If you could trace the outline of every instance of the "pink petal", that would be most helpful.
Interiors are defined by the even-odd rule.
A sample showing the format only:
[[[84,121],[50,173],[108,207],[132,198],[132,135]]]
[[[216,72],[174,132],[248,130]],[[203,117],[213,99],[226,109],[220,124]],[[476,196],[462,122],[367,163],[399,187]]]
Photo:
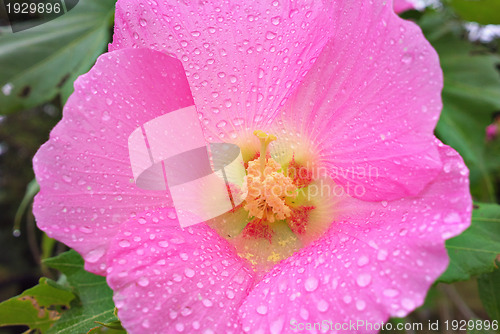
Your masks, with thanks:
[[[499,131],[499,125],[495,123],[491,124],[486,127],[486,139],[487,141],[491,141],[495,139],[498,135]]]
[[[119,0],[117,6],[114,40],[109,49],[114,50],[127,47],[146,47],[176,55],[184,64],[198,110],[201,115],[205,132],[211,141],[218,137],[223,140],[234,139],[237,133],[258,127],[274,118],[284,98],[294,90],[319,53],[333,31],[331,11],[323,2],[310,0],[291,1],[223,1],[219,3],[192,1],[153,1]]]
[[[166,191],[143,191],[134,185],[127,144],[130,133],[145,122],[165,113],[191,105],[193,102],[181,62],[156,51],[127,49],[105,54],[99,58],[96,64],[89,73],[80,77],[75,83],[75,92],[68,101],[64,109],[62,121],[52,130],[49,141],[42,146],[34,158],[34,170],[41,189],[35,199],[34,210],[38,226],[50,236],[77,250],[85,257],[87,270],[100,274],[105,273],[105,255],[109,243],[122,223],[135,213],[145,209],[168,205],[172,202]]]
[[[115,291],[114,298],[120,320],[129,333],[160,333],[183,332],[190,333],[198,330],[202,333],[236,333],[241,332],[237,311],[253,283],[253,272],[226,241],[205,225],[201,224],[181,230],[173,208],[165,208],[155,211],[149,211],[132,219],[125,225],[110,247],[109,266],[107,279],[109,286]]]
[[[468,188],[468,171],[459,155],[452,149],[440,144],[439,153],[445,165],[437,179],[427,187],[419,197],[411,197],[387,203],[364,202],[353,198],[347,198],[338,204],[339,214],[326,236],[279,264],[253,290],[241,308],[243,327],[248,332],[275,333],[289,329],[291,321],[303,322],[320,322],[325,319],[338,323],[361,320],[372,323],[387,321],[389,316],[403,317],[423,303],[427,290],[433,282],[445,269],[448,263],[448,257],[444,245],[445,240],[462,232],[470,224],[472,204]],[[347,330],[346,333],[374,333],[378,331],[362,327],[357,330]]]
[[[416,9],[415,5],[411,2],[407,0],[394,0],[393,5],[394,11],[399,14],[408,10]]]
[[[414,23],[403,20],[395,15],[389,3],[384,6],[380,0],[360,6],[357,2],[339,9],[333,29],[338,33],[333,36],[295,94],[288,101],[283,110],[283,128],[288,129],[298,129],[309,136],[318,146],[320,157],[325,163],[336,180],[346,188],[358,185],[358,197],[367,200],[395,199],[405,196],[418,194],[439,172],[441,164],[434,142],[433,132],[442,107],[440,95],[443,83],[442,75],[437,54]]]

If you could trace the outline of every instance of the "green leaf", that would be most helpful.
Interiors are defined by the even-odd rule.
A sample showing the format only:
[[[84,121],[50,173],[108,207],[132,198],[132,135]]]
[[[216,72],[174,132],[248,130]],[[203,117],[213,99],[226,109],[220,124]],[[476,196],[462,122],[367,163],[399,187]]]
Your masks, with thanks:
[[[473,276],[493,271],[495,268],[495,259],[500,253],[500,205],[495,204],[477,203],[474,207],[471,226],[464,232],[460,235],[446,241],[446,246],[450,259],[450,263],[447,269],[437,281],[448,283],[458,281],[468,280]]]
[[[485,144],[485,129],[492,121],[494,112],[500,110],[500,76],[495,66],[500,63],[500,56],[488,53],[485,48],[473,45],[469,42],[460,38],[463,29],[459,23],[448,19],[444,14],[434,13],[427,13],[419,22],[426,36],[438,53],[444,74],[443,105],[443,110],[436,129],[437,136],[445,143],[453,147],[461,154],[470,170],[471,192],[478,201],[495,202],[495,188],[492,173],[498,166],[488,164],[488,157],[493,155]]]
[[[41,278],[38,285],[25,291],[20,295],[3,302],[0,305],[0,326],[21,325],[28,326],[32,331],[36,329],[45,332],[60,318],[63,308],[69,307],[71,301],[76,297],[73,293],[62,287],[55,282],[47,278]]]
[[[80,255],[72,250],[55,257],[43,261],[49,267],[59,270],[66,276],[68,284],[72,288],[79,299],[72,302],[70,310],[64,313],[59,321],[52,327],[48,333],[85,333],[98,326],[97,322],[106,323],[110,323],[116,321],[117,319],[114,313],[114,304],[112,298],[112,291],[108,286],[104,277],[92,274],[84,270],[83,266],[84,262]]]
[[[0,37],[0,79],[0,115],[36,106],[53,98],[63,90],[66,97],[71,90],[72,84],[77,76],[87,71],[95,61],[98,55],[105,51],[110,35],[111,20],[113,16],[115,0],[82,0],[74,9],[62,16],[39,26],[17,33],[3,33]]]
[[[491,24],[500,24],[500,1],[496,0],[449,0],[448,2],[455,11],[455,12],[461,16],[461,18],[467,21],[473,21],[484,25]]]
[[[496,320],[500,323],[500,268],[490,273],[481,275],[478,279],[478,288],[480,297],[484,307],[486,310],[491,320]]]

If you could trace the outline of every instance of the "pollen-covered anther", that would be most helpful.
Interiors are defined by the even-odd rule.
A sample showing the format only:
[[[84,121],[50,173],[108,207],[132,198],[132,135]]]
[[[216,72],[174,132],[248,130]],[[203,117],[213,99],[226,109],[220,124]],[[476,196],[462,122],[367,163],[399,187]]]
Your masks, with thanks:
[[[249,216],[272,222],[285,219],[290,216],[291,210],[287,205],[285,201],[287,197],[295,197],[297,193],[297,189],[292,180],[281,172],[281,166],[273,159],[267,156],[267,145],[277,138],[262,131],[255,131],[255,134],[261,142],[261,148],[260,157],[248,163],[247,176],[246,174],[243,188],[246,193],[246,203],[244,207],[249,212]]]

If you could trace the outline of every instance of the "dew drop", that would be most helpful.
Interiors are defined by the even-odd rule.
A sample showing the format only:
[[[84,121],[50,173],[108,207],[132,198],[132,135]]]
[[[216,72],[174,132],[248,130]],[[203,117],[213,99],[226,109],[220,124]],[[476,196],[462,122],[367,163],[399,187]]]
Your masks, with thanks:
[[[119,242],[119,246],[123,248],[126,248],[130,246],[130,242],[127,240],[122,240]]]
[[[306,279],[305,284],[305,290],[309,292],[315,291],[318,287],[318,283],[319,283],[318,279],[314,277],[310,277]]]
[[[258,71],[258,78],[261,79],[264,77],[264,70],[261,68],[259,68]]]
[[[455,212],[451,212],[453,213],[449,213],[444,219],[444,222],[447,224],[454,224],[461,223],[461,218],[459,214]]]
[[[101,120],[102,119],[104,121],[106,121],[110,120],[111,117],[110,116],[108,111],[104,111],[102,114]]]
[[[184,324],[180,323],[177,323],[175,327],[178,332],[183,332],[184,330]]]
[[[96,249],[90,252],[85,256],[85,260],[90,263],[95,263],[103,256],[105,252],[104,249]]]
[[[362,267],[369,263],[369,258],[366,256],[364,255],[360,257],[357,262],[358,266]]]
[[[413,310],[415,306],[415,305],[414,301],[408,298],[404,298],[403,300],[402,298],[402,306],[408,310]]]
[[[357,281],[358,286],[363,287],[364,287],[368,286],[371,282],[371,275],[366,273],[364,274],[360,274],[357,278],[356,283]]]
[[[222,128],[226,126],[227,124],[227,122],[223,120],[219,122],[215,125],[219,128]]]
[[[383,292],[384,296],[392,298],[390,297],[395,297],[400,293],[397,290],[393,289],[385,289]]]
[[[149,279],[146,277],[141,277],[140,279],[139,277],[138,283],[140,286],[145,287],[149,285]]]
[[[226,293],[227,298],[232,300],[233,298],[234,300],[235,295],[233,291],[231,290],[227,290]]]
[[[412,62],[413,56],[411,54],[407,53],[405,54],[404,54],[402,58],[402,62],[406,64],[410,64]]]
[[[363,311],[366,307],[366,302],[362,300],[358,300],[357,302],[356,300],[356,307],[359,311]]]
[[[268,308],[268,307],[264,305],[259,305],[261,306],[258,306],[256,310],[258,314],[264,315],[267,314]]]
[[[190,278],[194,277],[195,273],[195,271],[194,270],[190,268],[186,268],[184,271],[185,276],[189,278]]]
[[[381,261],[385,261],[388,255],[388,251],[384,249],[380,249],[378,252],[377,257],[377,259]]]
[[[177,216],[175,211],[170,211],[167,213],[167,217],[172,220],[174,220],[178,217]]]
[[[276,38],[277,34],[273,32],[269,31],[266,34],[266,38],[269,40],[274,40],[272,39]]]
[[[326,312],[328,310],[329,306],[328,302],[322,299],[317,303],[317,307],[318,311],[322,312]]]

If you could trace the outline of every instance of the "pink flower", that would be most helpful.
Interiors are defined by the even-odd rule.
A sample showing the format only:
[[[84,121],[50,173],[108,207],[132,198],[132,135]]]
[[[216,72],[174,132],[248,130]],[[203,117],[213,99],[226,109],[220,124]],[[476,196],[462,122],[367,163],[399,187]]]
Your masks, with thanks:
[[[416,9],[415,5],[411,2],[407,0],[394,0],[394,4],[393,6],[394,10],[396,13],[400,13],[404,12],[408,10]]]
[[[323,4],[317,1],[231,2],[178,2],[122,0],[117,3],[115,34],[109,53],[100,57],[92,70],[75,81],[75,90],[64,109],[63,118],[34,158],[34,169],[41,188],[33,206],[39,228],[83,254],[88,271],[107,276],[123,326],[131,333],[210,332],[288,333],[308,323],[332,321],[333,326],[360,320],[374,325],[393,316],[403,317],[423,303],[427,289],[449,264],[444,242],[470,225],[471,200],[468,188],[468,171],[459,155],[432,135],[441,109],[442,76],[437,55],[415,24],[396,17],[391,2],[342,0]],[[169,191],[142,190],[135,185],[129,157],[128,139],[132,132],[154,118],[195,104],[207,142],[234,142],[240,146],[248,166],[246,186],[251,199],[241,207],[211,221],[181,230]],[[259,155],[255,129],[273,133],[278,139]],[[288,186],[287,191],[263,200],[254,191],[280,183]],[[253,174],[261,160],[267,170],[264,180]],[[366,325],[346,332],[369,333],[378,331]],[[330,190],[312,194],[313,186],[330,186]],[[181,139],[175,138],[163,145],[178,145]],[[305,167],[306,174],[292,174]]]
[[[498,121],[497,123],[493,123],[487,126],[486,129],[486,139],[487,141],[491,141],[495,139],[498,135]]]

